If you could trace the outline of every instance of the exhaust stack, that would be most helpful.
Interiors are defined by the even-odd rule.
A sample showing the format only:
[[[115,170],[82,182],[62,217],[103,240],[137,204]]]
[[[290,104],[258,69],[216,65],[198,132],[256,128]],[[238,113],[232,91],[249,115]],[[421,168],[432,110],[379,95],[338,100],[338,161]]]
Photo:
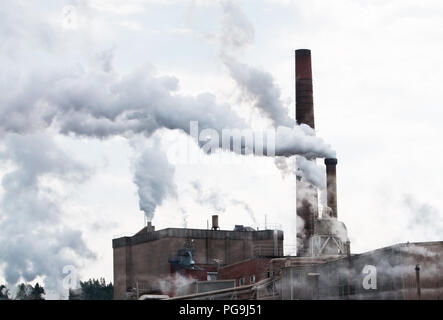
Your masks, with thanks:
[[[153,226],[151,221],[148,221],[147,226],[147,232],[154,232],[155,230],[155,226]]]
[[[296,61],[296,120],[298,124],[306,124],[315,129],[314,117],[313,100],[312,70],[311,63],[311,51],[308,49],[300,49],[295,51]]]
[[[314,234],[315,221],[318,217],[318,199],[317,188],[308,182],[301,180],[301,177],[297,177],[296,186],[296,197],[297,219],[297,251],[297,256],[307,256],[311,255],[310,245],[311,239]],[[311,51],[307,49],[300,49],[295,51],[296,99],[296,120],[298,124],[305,124],[315,129],[314,119],[313,96],[311,57]]]
[[[218,215],[213,215],[212,218],[212,230],[217,230],[221,229],[219,227],[218,219]]]
[[[338,215],[337,208],[337,191],[336,176],[336,172],[337,158],[326,158],[324,161],[326,166],[327,184],[327,206],[331,209],[330,216],[336,219]]]

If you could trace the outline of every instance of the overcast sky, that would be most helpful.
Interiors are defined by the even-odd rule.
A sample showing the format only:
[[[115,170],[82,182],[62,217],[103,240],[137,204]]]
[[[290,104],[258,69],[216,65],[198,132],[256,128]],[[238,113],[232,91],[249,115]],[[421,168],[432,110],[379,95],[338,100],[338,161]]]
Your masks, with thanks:
[[[295,244],[295,176],[278,169],[273,158],[235,155],[226,151],[206,156],[186,133],[186,122],[192,118],[216,129],[229,125],[264,129],[278,124],[272,110],[284,110],[294,119],[294,49],[305,48],[312,50],[316,135],[337,152],[338,216],[347,226],[353,252],[357,253],[402,242],[443,240],[441,181],[441,164],[443,160],[441,118],[443,63],[443,4],[439,1],[343,1],[247,0],[243,1],[73,0],[66,1],[3,1],[0,10],[0,241],[0,282],[41,281],[54,292],[62,293],[63,266],[74,265],[81,279],[103,277],[112,281],[112,238],[133,234],[144,226],[144,215],[139,206],[149,211],[157,230],[169,227],[205,228],[212,214],[219,213],[221,229],[232,229],[236,223],[263,227],[265,222],[280,224],[285,233],[285,253],[293,252]],[[252,70],[268,87],[273,106],[263,105],[239,83],[236,71]],[[195,161],[183,161],[183,153]]]

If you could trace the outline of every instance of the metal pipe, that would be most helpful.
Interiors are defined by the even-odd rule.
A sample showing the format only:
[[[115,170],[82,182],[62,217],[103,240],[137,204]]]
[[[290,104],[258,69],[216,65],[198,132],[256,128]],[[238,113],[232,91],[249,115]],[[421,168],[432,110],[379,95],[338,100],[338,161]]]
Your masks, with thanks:
[[[417,296],[418,300],[421,300],[421,293],[420,276],[420,266],[418,263],[415,268],[416,274],[417,293]]]

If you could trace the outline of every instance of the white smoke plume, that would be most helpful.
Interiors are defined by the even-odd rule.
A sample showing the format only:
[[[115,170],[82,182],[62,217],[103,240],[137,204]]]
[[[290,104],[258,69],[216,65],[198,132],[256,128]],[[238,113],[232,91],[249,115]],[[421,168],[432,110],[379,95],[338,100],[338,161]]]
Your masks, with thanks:
[[[2,178],[3,190],[0,224],[2,232],[1,236],[0,259],[5,263],[5,276],[11,284],[21,278],[28,280],[39,276],[46,277],[45,285],[55,287],[57,282],[55,277],[66,263],[75,265],[75,259],[65,257],[65,252],[84,257],[93,257],[81,237],[81,232],[68,227],[61,220],[62,211],[61,202],[51,190],[41,184],[42,177],[51,176],[68,184],[81,182],[87,175],[87,170],[56,148],[42,133],[49,129],[54,132],[81,137],[104,139],[113,136],[131,137],[135,135],[150,136],[159,129],[177,129],[190,134],[190,121],[198,121],[200,129],[213,129],[220,133],[223,128],[248,129],[246,121],[237,115],[229,105],[218,102],[213,94],[205,93],[195,96],[178,94],[178,79],[172,76],[158,76],[151,66],[138,67],[135,71],[122,74],[113,66],[114,50],[107,50],[97,56],[98,66],[90,66],[63,53],[78,45],[84,45],[82,36],[72,33],[67,37],[61,27],[52,20],[45,20],[46,15],[35,14],[31,3],[19,3],[7,2],[0,11],[0,19],[6,27],[0,30],[2,38],[0,85],[0,136],[8,145],[1,155],[1,159],[12,163],[17,167]],[[173,169],[159,152],[150,150],[139,157],[133,179],[139,186],[140,206],[151,219],[156,207],[173,191]],[[283,125],[278,127],[276,135],[276,154],[284,156],[299,154],[321,156],[333,152],[329,146],[314,135],[312,129],[301,126],[287,127]],[[224,41],[227,47],[240,48],[252,41],[254,36],[253,28],[242,20],[245,16],[236,9],[232,1],[223,4],[224,12],[231,16],[223,19]],[[29,59],[28,52],[39,52],[38,59]],[[279,95],[274,91],[267,99],[275,98]],[[271,111],[276,109],[277,104],[272,104]],[[86,42],[93,43],[89,37]]]
[[[253,26],[239,7],[232,0],[222,0],[220,2],[223,10],[222,27],[220,38],[221,44],[225,49],[232,49],[237,50],[245,47],[253,42],[255,35],[255,31]]]
[[[231,199],[231,203],[235,205],[237,205],[243,208],[243,210],[245,210],[251,219],[254,225],[257,225],[257,220],[255,216],[255,214],[251,207],[244,201],[233,199]]]
[[[184,208],[180,208],[180,211],[182,215],[182,227],[184,228],[188,228],[188,224],[189,214],[188,214],[186,209]]]
[[[223,38],[235,39],[231,41],[237,44],[236,46],[228,46],[222,41],[221,45],[220,56],[230,75],[237,85],[241,90],[243,94],[242,99],[252,102],[254,108],[261,112],[261,114],[268,118],[272,121],[274,127],[286,132],[276,139],[278,145],[283,140],[290,136],[288,128],[293,128],[294,132],[298,132],[298,127],[288,113],[288,108],[283,102],[281,96],[281,91],[270,73],[262,69],[248,65],[239,61],[232,55],[226,52],[230,49],[243,48],[252,43],[254,35],[253,26],[242,12],[240,8],[230,1],[229,6],[224,7]],[[293,148],[287,153],[281,152],[281,148],[277,147],[276,154],[275,163],[285,177],[294,167],[287,159],[278,157],[280,154],[286,157],[290,154],[297,154],[305,156],[306,158],[298,157],[295,169],[297,173],[310,182],[323,189],[324,179],[323,168],[315,164],[315,161],[307,160],[316,157],[335,157],[335,150],[320,140],[316,141],[317,151],[312,153]],[[315,131],[303,124],[301,127],[306,135],[315,137]],[[304,136],[302,139],[298,137],[292,141],[298,141],[299,146],[307,141]],[[230,30],[235,28],[236,32],[230,32]],[[226,25],[231,25],[231,27],[226,27]]]
[[[72,159],[57,147],[48,135],[24,135],[10,134],[5,139],[5,148],[0,151],[0,160],[2,164],[9,164],[13,168],[6,171],[1,180],[3,192],[0,202],[0,244],[0,263],[4,263],[4,273],[6,280],[10,286],[20,281],[32,281],[39,277],[43,277],[46,291],[56,291],[60,292],[63,278],[63,267],[68,265],[79,266],[81,261],[95,257],[82,238],[82,232],[66,225],[63,221],[63,197],[57,194],[58,189],[53,186],[49,181],[61,181],[66,185],[76,185],[87,179],[91,172],[87,167]]]
[[[288,109],[281,100],[281,94],[280,89],[276,84],[271,74],[267,72],[240,62],[234,58],[223,54],[222,58],[230,74],[244,94],[245,98],[252,101],[255,107],[267,117],[272,120],[275,127],[281,126],[290,127],[294,127],[294,120],[288,116]]]
[[[420,201],[410,194],[403,194],[402,204],[405,208],[407,213],[409,211],[408,227],[410,231],[415,232],[418,234],[425,234],[429,238],[439,239],[443,233],[443,228],[442,215],[437,208],[428,203]]]
[[[170,294],[174,296],[177,295],[185,295],[188,289],[189,290],[188,286],[197,281],[191,277],[187,277],[177,273],[175,274],[166,276],[161,278],[156,281],[160,290],[164,294]]]
[[[199,204],[203,205],[208,206],[217,213],[222,213],[226,211],[229,205],[238,206],[250,217],[251,221],[254,225],[257,225],[257,222],[255,214],[253,210],[248,203],[242,200],[235,199],[235,198],[228,194],[223,192],[212,190],[204,190],[204,189],[199,181],[196,180],[191,182],[191,185],[196,194],[195,199]]]
[[[150,147],[145,149],[136,161],[134,176],[134,182],[137,186],[139,201],[139,207],[145,214],[148,220],[151,221],[154,215],[155,210],[159,204],[160,206],[166,197],[176,197],[177,195],[176,187],[174,183],[174,176],[175,168],[169,163],[165,154],[161,152],[160,148],[154,147]]]
[[[227,206],[225,201],[226,197],[219,192],[212,190],[204,190],[200,182],[198,181],[192,181],[191,184],[192,188],[195,190],[196,194],[195,199],[199,204],[203,205],[208,206],[213,210],[218,213],[222,213],[226,211]]]
[[[309,160],[304,157],[300,156],[296,156],[296,175],[301,177],[321,190],[324,190],[326,187],[326,183],[325,168],[316,164],[315,160]]]

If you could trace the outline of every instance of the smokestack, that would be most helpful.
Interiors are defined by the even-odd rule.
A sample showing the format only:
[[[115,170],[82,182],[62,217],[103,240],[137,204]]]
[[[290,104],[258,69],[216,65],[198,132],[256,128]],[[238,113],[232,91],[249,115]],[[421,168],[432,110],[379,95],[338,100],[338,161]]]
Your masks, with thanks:
[[[154,232],[155,230],[155,226],[153,226],[151,221],[148,221],[147,226],[147,232]]]
[[[217,230],[221,229],[219,227],[218,219],[218,215],[212,215],[212,230]]]
[[[298,124],[306,124],[315,129],[314,119],[313,98],[312,72],[311,61],[311,51],[308,49],[300,49],[295,51],[296,67],[296,120]]]
[[[303,228],[298,227],[297,240],[297,256],[310,256],[310,240],[314,233],[315,220],[318,216],[318,197],[316,187],[309,183],[301,180],[301,177],[297,177],[296,184],[296,200],[298,223],[303,223]],[[300,49],[295,51],[296,97],[296,120],[298,124],[306,124],[315,129],[314,120],[313,97],[311,57],[311,51],[307,49]]]
[[[336,171],[337,159],[333,158],[326,158],[324,161],[326,166],[327,184],[327,205],[331,210],[331,214],[330,212],[331,217],[337,218],[338,213],[337,210],[337,192],[336,175]]]

